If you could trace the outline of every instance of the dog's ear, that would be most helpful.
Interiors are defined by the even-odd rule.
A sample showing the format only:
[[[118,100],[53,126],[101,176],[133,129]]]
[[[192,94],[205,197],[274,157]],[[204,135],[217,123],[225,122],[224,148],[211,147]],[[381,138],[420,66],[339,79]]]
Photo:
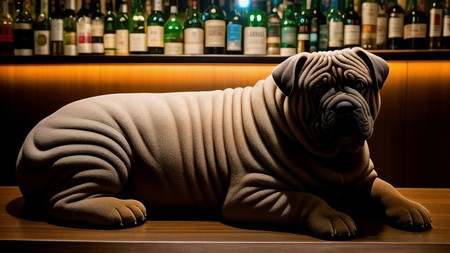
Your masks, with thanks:
[[[290,57],[278,65],[272,72],[272,76],[275,82],[279,88],[286,96],[290,96],[292,94],[294,87],[298,86],[298,81],[300,73],[308,57],[309,53],[302,53]]]
[[[384,59],[364,50],[364,49],[357,47],[351,49],[365,62],[368,67],[370,71],[375,85],[377,85],[377,86],[380,91],[388,75],[389,71],[389,67],[387,63]]]

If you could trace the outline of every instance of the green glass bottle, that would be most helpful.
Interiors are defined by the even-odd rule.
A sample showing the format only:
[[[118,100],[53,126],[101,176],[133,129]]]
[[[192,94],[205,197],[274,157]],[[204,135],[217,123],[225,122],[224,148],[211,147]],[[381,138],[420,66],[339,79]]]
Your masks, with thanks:
[[[55,0],[55,6],[54,10],[51,14],[50,17],[50,47],[51,55],[63,55],[63,54],[64,42],[63,44],[64,37],[63,12],[61,8],[61,5],[60,0]]]
[[[33,56],[34,41],[33,43],[34,36],[33,31],[33,20],[29,11],[29,2],[25,0],[16,0],[16,14],[14,20],[13,33],[14,31],[14,55],[19,56]]]
[[[246,18],[246,22],[244,30],[244,55],[266,55],[267,38],[267,17],[266,13],[259,5],[259,0],[252,0],[252,6]]]
[[[296,18],[294,13],[295,11],[295,4],[288,4],[285,9],[283,13],[283,19],[282,17],[280,28],[281,28],[280,35],[280,56],[289,56],[293,55],[297,53],[297,23]]]
[[[235,0],[234,5],[229,17],[226,28],[226,54],[243,54],[243,33],[244,19],[241,12],[239,5],[239,0]]]
[[[77,24],[76,23],[76,17],[77,17],[75,9],[75,0],[65,0],[65,9],[63,15],[63,27],[64,47],[63,51],[65,56],[77,56],[77,42],[76,37],[77,39],[76,28]]]
[[[92,13],[91,17],[92,21],[92,53],[95,54],[103,54],[105,53],[104,42],[104,36],[105,30],[104,32],[105,27],[104,20],[104,15],[101,11],[101,7],[100,0],[91,0],[91,9]]]
[[[298,21],[297,28],[298,26],[297,35],[297,53],[306,52],[310,52],[310,35],[311,31],[310,26],[311,26],[310,21],[310,17],[311,11],[310,7],[305,4],[304,4],[300,6],[300,11],[298,17]]]
[[[401,49],[403,46],[403,40],[404,18],[404,11],[402,7],[398,5],[397,0],[390,0],[391,7],[387,10],[388,22],[388,30],[387,49]]]
[[[341,49],[343,46],[344,34],[344,24],[342,16],[342,14],[339,8],[338,1],[336,0],[332,0],[331,3],[330,8],[327,15],[329,35],[328,42],[328,50],[334,50]]]
[[[404,49],[424,49],[428,48],[427,33],[427,19],[424,13],[417,8],[417,4],[416,0],[408,0],[407,5],[407,15],[405,16],[404,27]]]
[[[270,55],[279,55],[280,53],[280,35],[281,37],[280,30],[282,29],[280,26],[282,21],[281,20],[280,16],[278,14],[278,9],[279,1],[277,0],[269,0],[270,4],[269,6],[270,11],[267,18],[268,22],[267,29],[267,54]]]
[[[377,21],[379,9],[379,5],[377,0],[363,0],[361,7],[362,24],[361,39],[361,47],[365,49],[376,49],[377,24]]]
[[[346,8],[343,16],[344,24],[344,41],[343,43],[344,47],[359,47],[361,44],[361,18],[357,12],[356,12],[354,4],[354,0],[346,0]]]
[[[146,29],[147,25],[145,12],[144,11],[144,0],[132,0],[132,15],[129,21],[129,52],[132,54],[140,54],[147,53],[147,43],[146,38],[147,40]]]
[[[107,0],[106,3],[106,14],[104,20],[105,20],[104,41],[105,55],[115,55],[116,53],[116,16],[114,11],[113,6],[112,0]]]
[[[312,0],[311,4],[311,25],[310,30],[311,28],[310,37],[310,52],[315,52],[321,50],[326,50],[328,43],[328,27],[326,19],[321,10],[321,0]]]
[[[164,41],[165,45],[164,54],[167,55],[183,55],[183,40],[184,42],[183,33],[183,27],[178,17],[178,8],[176,4],[176,0],[171,0],[170,12],[171,14],[165,24],[164,29]]]
[[[202,16],[202,20],[204,23],[205,40],[204,53],[207,54],[225,54],[226,34],[226,14],[224,10],[218,5],[217,0],[212,0],[211,5],[203,12]]]
[[[34,26],[34,55],[50,55],[50,21],[48,15],[48,0],[41,0],[39,10],[39,14],[36,18]]]
[[[441,1],[439,0],[434,0],[429,11],[429,48],[432,49],[436,49],[441,48],[442,26],[443,28],[443,6]]]
[[[201,15],[199,12],[198,0],[191,0],[192,8],[190,8],[189,15],[184,24],[184,54],[191,55],[204,54],[204,32],[203,25],[201,19]]]
[[[164,54],[164,27],[165,21],[164,16],[162,11],[163,7],[162,4],[162,0],[153,0],[153,7],[150,15],[147,20],[147,45],[148,53],[153,54]]]
[[[116,55],[128,55],[129,53],[129,21],[128,14],[127,1],[123,0],[120,6],[120,11],[118,12],[116,26]]]

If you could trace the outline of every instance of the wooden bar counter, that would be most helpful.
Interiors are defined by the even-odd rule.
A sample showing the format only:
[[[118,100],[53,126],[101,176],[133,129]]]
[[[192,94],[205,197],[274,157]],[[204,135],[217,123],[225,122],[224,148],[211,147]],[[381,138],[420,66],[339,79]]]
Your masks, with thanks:
[[[348,241],[324,241],[305,235],[287,232],[250,229],[232,227],[219,222],[209,221],[155,221],[150,219],[143,225],[133,228],[118,230],[99,230],[62,227],[35,220],[21,218],[20,213],[24,202],[18,187],[12,186],[2,186],[0,190],[0,249],[4,252],[84,252],[106,252],[110,253],[119,252],[160,252],[164,253],[179,252],[228,252],[232,253],[241,252],[259,252],[263,253],[276,252],[280,253],[295,252],[342,252],[346,253],[355,252],[407,252],[446,253],[450,252],[450,189],[414,188],[400,188],[401,193],[410,198],[420,202],[430,210],[433,220],[433,229],[425,232],[405,232],[387,226],[376,220],[368,220],[360,223],[357,237]]]

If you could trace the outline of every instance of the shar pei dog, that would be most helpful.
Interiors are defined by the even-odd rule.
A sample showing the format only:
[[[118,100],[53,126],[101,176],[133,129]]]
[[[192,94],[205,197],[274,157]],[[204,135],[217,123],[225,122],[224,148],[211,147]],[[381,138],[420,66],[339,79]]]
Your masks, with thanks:
[[[76,101],[61,108],[37,124],[27,136],[19,153],[16,167],[17,181],[26,202],[42,211],[48,221],[69,224],[83,224],[104,227],[127,227],[141,224],[155,211],[177,214],[214,213],[225,222],[272,227],[289,227],[321,238],[342,239],[354,236],[357,229],[351,214],[358,206],[374,203],[389,223],[408,230],[424,230],[432,227],[429,212],[423,206],[404,197],[391,185],[378,177],[370,157],[367,139],[371,136],[380,107],[380,91],[390,69],[383,59],[359,48],[336,51],[297,54],[275,67],[271,75],[250,87],[200,92],[182,92],[151,94],[110,94]]]

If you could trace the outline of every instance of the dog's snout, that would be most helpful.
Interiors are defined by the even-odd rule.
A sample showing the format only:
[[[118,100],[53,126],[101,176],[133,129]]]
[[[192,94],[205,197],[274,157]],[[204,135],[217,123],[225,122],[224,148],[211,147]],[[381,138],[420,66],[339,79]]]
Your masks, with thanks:
[[[351,103],[347,101],[342,101],[337,104],[336,103],[335,109],[336,113],[340,115],[346,115],[350,113],[354,110],[354,105]]]

